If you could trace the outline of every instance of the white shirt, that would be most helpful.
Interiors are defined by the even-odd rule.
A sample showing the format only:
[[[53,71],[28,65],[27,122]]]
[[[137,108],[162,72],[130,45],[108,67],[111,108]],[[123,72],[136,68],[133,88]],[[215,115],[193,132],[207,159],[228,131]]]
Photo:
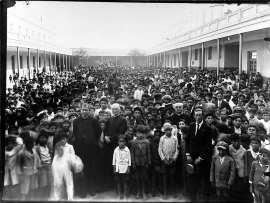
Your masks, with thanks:
[[[203,120],[200,124],[199,122],[199,129],[198,127],[198,123],[196,121],[196,127],[195,136],[196,136],[198,131],[203,123]]]
[[[158,151],[161,159],[163,161],[165,159],[169,160],[173,159],[175,161],[177,158],[179,153],[178,148],[178,140],[176,136],[172,135],[169,137],[168,137],[165,135],[163,135],[160,139]]]
[[[112,165],[115,165],[116,168],[116,172],[121,173],[126,173],[129,165],[130,167],[131,165],[131,158],[130,151],[126,145],[124,149],[120,149],[119,146],[114,150],[113,158],[113,162]]]
[[[137,89],[134,93],[134,99],[136,99],[140,101],[141,101],[143,93],[144,93],[143,90],[141,90]]]
[[[234,125],[234,129],[235,133],[240,135],[241,133],[241,128],[236,128]]]
[[[270,121],[265,122],[262,118],[260,121],[259,119],[259,123],[262,123],[267,132],[268,135],[270,132]]]
[[[225,155],[224,157],[220,157],[220,162],[222,166],[223,161],[224,163]]]

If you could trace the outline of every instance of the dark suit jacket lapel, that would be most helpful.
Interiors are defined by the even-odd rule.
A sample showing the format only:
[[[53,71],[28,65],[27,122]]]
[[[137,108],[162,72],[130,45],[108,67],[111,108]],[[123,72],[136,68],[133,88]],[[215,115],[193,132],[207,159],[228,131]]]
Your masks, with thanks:
[[[206,125],[204,121],[202,124],[203,125],[201,125],[199,130],[198,131],[196,136],[195,137],[197,138],[201,136],[201,134],[203,134],[205,129],[205,125]],[[195,133],[196,131],[196,126],[195,128]]]

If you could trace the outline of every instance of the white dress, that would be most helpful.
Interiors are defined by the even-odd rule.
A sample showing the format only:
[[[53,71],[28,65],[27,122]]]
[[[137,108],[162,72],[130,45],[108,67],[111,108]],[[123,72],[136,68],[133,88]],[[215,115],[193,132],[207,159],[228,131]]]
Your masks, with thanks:
[[[62,191],[64,188],[64,183],[66,183],[66,187],[68,197],[68,201],[72,201],[73,200],[74,192],[74,186],[72,173],[71,168],[71,162],[72,156],[75,156],[75,154],[73,146],[67,143],[65,144],[67,145],[59,147],[63,149],[63,154],[61,157],[57,152],[57,150],[55,150],[55,155],[52,163],[52,167],[54,186],[54,200],[61,200],[62,196]]]

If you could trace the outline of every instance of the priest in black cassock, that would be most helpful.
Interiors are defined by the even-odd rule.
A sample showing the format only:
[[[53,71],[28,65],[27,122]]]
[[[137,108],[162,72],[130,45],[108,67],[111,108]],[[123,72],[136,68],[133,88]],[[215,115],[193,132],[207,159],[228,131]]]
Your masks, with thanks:
[[[101,135],[101,129],[98,120],[90,115],[89,104],[83,104],[81,108],[81,116],[74,120],[73,125],[73,130],[75,138],[74,148],[76,155],[80,157],[84,165],[83,174],[80,175],[84,177],[80,177],[78,182],[77,180],[78,185],[75,185],[76,192],[77,190],[81,197],[86,197],[88,190],[91,196],[95,195],[98,183],[100,183],[100,179],[102,175],[100,172],[103,166],[101,155],[101,150],[98,144],[98,140]]]

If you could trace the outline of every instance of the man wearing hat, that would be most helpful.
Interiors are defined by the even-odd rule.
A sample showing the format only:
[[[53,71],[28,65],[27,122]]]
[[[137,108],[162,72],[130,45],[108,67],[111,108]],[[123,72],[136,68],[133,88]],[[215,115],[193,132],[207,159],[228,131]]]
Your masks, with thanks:
[[[187,162],[193,162],[199,166],[200,170],[198,174],[194,174],[190,175],[188,179],[189,191],[188,191],[191,201],[197,201],[198,188],[203,188],[202,193],[204,201],[209,201],[211,190],[211,185],[209,180],[210,172],[210,167],[212,152],[212,143],[213,133],[212,128],[207,125],[203,120],[203,114],[202,109],[198,108],[194,111],[194,115],[196,122],[191,123],[189,126],[189,132],[187,136],[186,143],[186,154]]]
[[[222,196],[224,196],[227,203],[230,195],[229,190],[234,183],[235,175],[235,164],[233,159],[227,155],[226,151],[227,151],[229,147],[227,143],[223,141],[219,141],[216,146],[218,151],[218,154],[213,157],[211,163],[210,181],[212,186],[212,187],[216,188],[216,193],[219,198],[220,203],[223,198]]]
[[[79,187],[78,191],[81,192],[80,197],[86,197],[87,191],[86,190],[90,189],[90,194],[91,196],[95,195],[95,190],[97,185],[100,181],[101,176],[100,172],[102,168],[102,163],[98,154],[101,154],[100,149],[98,144],[98,140],[101,134],[101,129],[98,120],[90,115],[90,108],[88,104],[83,104],[81,108],[81,116],[74,120],[73,125],[73,129],[75,140],[74,147],[74,151],[75,149],[77,155],[81,158],[84,165],[84,170],[86,185],[82,183],[78,183],[78,185],[74,188]]]

